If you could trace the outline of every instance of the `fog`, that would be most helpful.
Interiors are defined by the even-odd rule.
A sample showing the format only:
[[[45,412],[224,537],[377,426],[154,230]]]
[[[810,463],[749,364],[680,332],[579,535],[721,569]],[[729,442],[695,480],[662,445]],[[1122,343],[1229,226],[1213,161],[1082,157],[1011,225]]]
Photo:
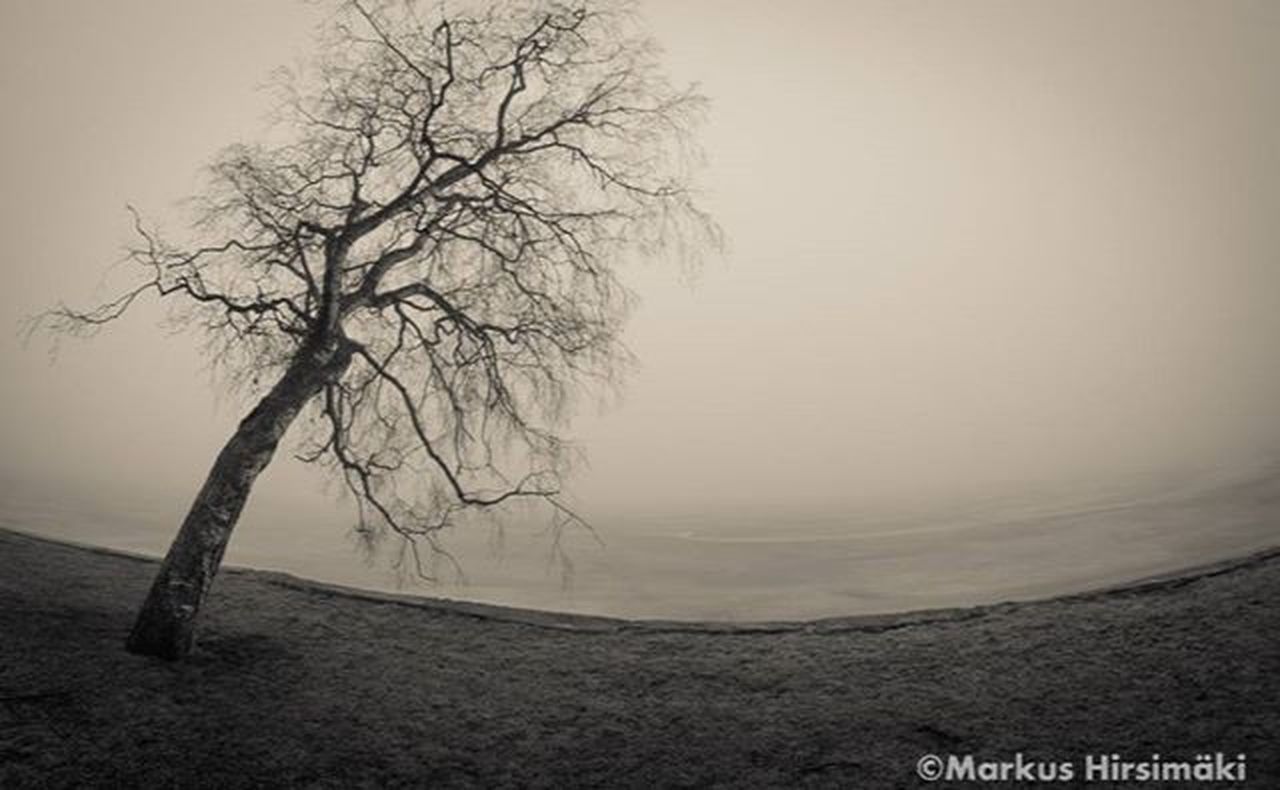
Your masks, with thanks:
[[[705,203],[727,233],[728,249],[692,274],[660,259],[625,274],[641,300],[626,337],[640,363],[620,401],[583,409],[571,428],[591,460],[572,480],[574,501],[609,538],[639,523],[747,524],[781,533],[799,523],[857,523],[863,516],[1029,492],[1103,492],[1123,481],[1188,478],[1224,468],[1247,468],[1280,450],[1280,260],[1280,5],[1265,2],[799,3],[652,0],[643,4],[677,82],[698,82],[713,105],[703,133]],[[307,49],[322,8],[310,3],[118,1],[110,3],[6,3],[0,8],[4,263],[0,464],[9,494],[98,503],[99,521],[156,502],[156,540],[162,543],[246,404],[217,394],[192,338],[158,330],[160,310],[148,304],[92,341],[64,341],[51,364],[47,339],[21,342],[17,321],[61,300],[84,305],[125,274],[110,267],[129,238],[128,202],[164,226],[180,227],[180,200],[200,188],[200,169],[223,144],[260,137],[270,98],[254,86]],[[256,489],[245,527],[266,534],[264,513],[337,514],[312,540],[343,547],[346,516],[311,471],[282,456]]]

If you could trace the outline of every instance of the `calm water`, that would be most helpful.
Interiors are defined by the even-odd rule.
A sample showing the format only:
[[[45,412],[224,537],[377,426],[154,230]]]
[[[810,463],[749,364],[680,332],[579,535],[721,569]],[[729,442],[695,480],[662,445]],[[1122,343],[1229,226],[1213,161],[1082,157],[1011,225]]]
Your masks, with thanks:
[[[1174,485],[1132,481],[1108,491],[1028,495],[924,507],[906,505],[877,512],[810,517],[695,518],[617,521],[599,525],[603,546],[584,532],[567,532],[562,543],[573,565],[571,575],[550,560],[553,543],[543,527],[507,526],[500,538],[492,528],[472,528],[447,537],[468,576],[463,582],[449,575],[434,587],[406,580],[392,568],[394,544],[371,560],[364,559],[346,533],[344,508],[319,501],[308,511],[255,500],[245,514],[227,556],[230,564],[284,570],[304,577],[353,586],[549,609],[646,618],[743,620],[792,619],[889,612],[1031,598],[1084,590],[1253,552],[1280,543],[1280,473],[1203,476]],[[7,484],[0,510],[0,524],[33,533],[150,554],[165,551],[186,501],[138,502],[123,496],[74,498]]]

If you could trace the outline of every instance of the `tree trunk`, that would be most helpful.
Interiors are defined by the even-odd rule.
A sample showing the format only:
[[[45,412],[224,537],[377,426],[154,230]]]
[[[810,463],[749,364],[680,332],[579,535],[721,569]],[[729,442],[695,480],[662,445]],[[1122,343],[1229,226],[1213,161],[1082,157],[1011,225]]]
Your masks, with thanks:
[[[173,660],[184,658],[192,649],[197,614],[217,571],[235,525],[246,502],[255,479],[269,463],[283,435],[304,405],[344,372],[352,357],[352,345],[344,339],[324,345],[309,343],[300,350],[280,380],[241,422],[233,435],[220,452],[166,556],[125,645],[130,652]]]

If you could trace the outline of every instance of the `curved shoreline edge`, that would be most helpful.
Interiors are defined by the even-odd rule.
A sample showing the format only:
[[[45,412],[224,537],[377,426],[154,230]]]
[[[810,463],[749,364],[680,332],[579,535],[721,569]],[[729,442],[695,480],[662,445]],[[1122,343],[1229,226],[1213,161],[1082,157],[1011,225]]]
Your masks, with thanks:
[[[282,571],[230,566],[223,567],[222,574],[314,595],[419,609],[434,613],[562,631],[589,633],[672,633],[742,635],[757,634],[859,632],[874,633],[912,627],[966,621],[1049,604],[1079,602],[1152,593],[1186,586],[1201,580],[1236,572],[1280,560],[1280,545],[1236,557],[1077,592],[1041,598],[1005,601],[971,606],[913,610],[902,612],[827,617],[808,620],[756,621],[691,621],[656,619],[634,619],[517,607],[405,593],[383,592],[313,580]],[[0,538],[40,543],[103,556],[157,565],[160,559],[139,553],[39,535],[9,526],[0,526]]]

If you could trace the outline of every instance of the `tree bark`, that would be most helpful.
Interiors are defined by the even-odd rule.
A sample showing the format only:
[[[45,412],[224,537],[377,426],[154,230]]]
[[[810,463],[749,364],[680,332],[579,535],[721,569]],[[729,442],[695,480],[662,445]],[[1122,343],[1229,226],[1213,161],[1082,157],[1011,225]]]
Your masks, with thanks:
[[[184,521],[161,566],[125,645],[130,652],[176,660],[188,655],[194,643],[196,617],[217,572],[234,527],[247,500],[254,481],[271,460],[283,435],[306,403],[343,373],[351,361],[353,347],[349,340],[325,343],[309,342],[298,353],[280,380],[242,421],[217,458]]]

